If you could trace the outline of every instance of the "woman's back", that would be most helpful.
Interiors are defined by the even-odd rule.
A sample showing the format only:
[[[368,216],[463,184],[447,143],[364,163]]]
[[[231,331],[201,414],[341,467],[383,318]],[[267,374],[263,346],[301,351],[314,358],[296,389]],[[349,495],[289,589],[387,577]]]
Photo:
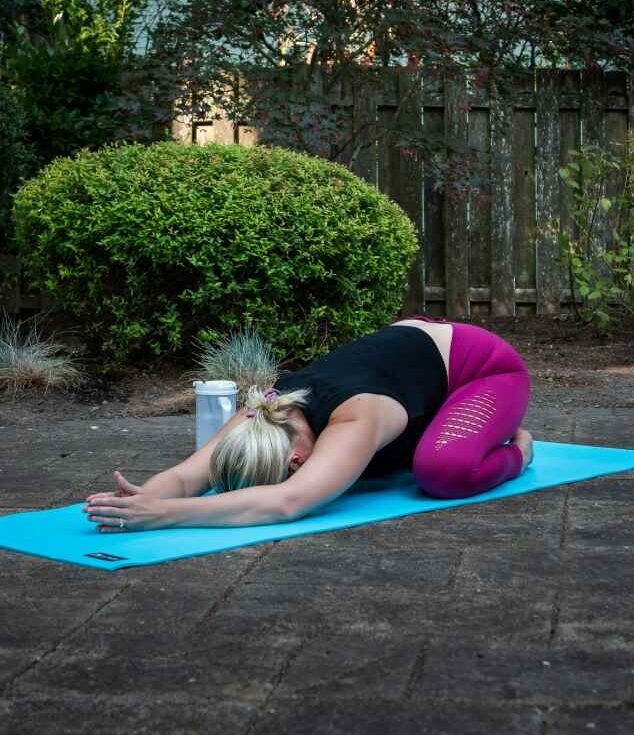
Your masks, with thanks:
[[[364,476],[377,476],[408,467],[417,441],[447,396],[447,376],[444,361],[433,339],[424,331],[412,326],[391,325],[338,348],[302,369],[282,375],[274,386],[284,392],[308,387],[311,391],[307,404],[302,410],[315,434],[319,435],[327,425],[334,410],[350,397],[360,394],[386,395],[398,401],[407,411],[408,423],[402,434],[389,444],[378,451],[364,472]]]

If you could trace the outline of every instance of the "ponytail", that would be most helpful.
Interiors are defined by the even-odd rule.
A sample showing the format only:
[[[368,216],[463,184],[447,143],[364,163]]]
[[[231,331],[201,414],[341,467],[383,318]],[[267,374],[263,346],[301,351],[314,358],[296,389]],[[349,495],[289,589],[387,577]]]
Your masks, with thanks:
[[[240,423],[221,440],[213,451],[210,462],[210,481],[218,493],[255,485],[276,484],[288,478],[288,463],[296,431],[287,414],[291,408],[300,408],[306,405],[310,390],[304,389],[281,394],[274,389],[263,390],[256,386],[250,386],[244,405],[247,409],[247,419]]]

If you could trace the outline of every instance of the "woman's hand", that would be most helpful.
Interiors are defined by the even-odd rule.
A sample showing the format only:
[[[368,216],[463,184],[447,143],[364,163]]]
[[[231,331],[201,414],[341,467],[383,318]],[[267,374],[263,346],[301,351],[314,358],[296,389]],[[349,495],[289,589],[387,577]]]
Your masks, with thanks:
[[[93,496],[82,510],[87,514],[89,521],[98,524],[100,532],[119,532],[129,530],[135,531],[155,529],[169,525],[167,510],[170,502],[148,494],[138,492],[131,493],[126,496],[117,496],[113,493],[105,493]]]
[[[116,487],[115,491],[96,493],[87,496],[86,501],[89,502],[97,498],[127,497],[136,495],[142,492],[142,488],[129,482],[120,472],[116,471],[113,474]]]

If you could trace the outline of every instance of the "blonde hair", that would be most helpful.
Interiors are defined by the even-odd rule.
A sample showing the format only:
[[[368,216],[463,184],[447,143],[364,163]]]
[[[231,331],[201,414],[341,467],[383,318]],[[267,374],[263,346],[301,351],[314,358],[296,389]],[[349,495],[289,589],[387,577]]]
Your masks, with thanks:
[[[267,392],[256,386],[250,386],[245,402],[245,407],[250,410],[251,416],[240,423],[222,438],[213,451],[210,461],[210,482],[218,493],[255,485],[276,484],[286,479],[289,473],[288,462],[296,431],[288,416],[290,408],[306,406],[309,388],[280,394]]]

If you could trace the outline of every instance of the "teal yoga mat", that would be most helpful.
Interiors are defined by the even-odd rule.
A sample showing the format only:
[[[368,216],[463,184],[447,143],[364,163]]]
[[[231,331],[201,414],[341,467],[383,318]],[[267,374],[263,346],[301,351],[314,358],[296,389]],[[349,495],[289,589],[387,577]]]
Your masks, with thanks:
[[[157,563],[309,534],[335,530],[404,516],[494,500],[574,482],[602,475],[634,469],[634,450],[535,441],[533,462],[521,476],[475,497],[457,500],[436,500],[425,495],[418,489],[411,473],[402,473],[378,480],[360,482],[335,501],[310,515],[293,522],[248,527],[173,529],[101,535],[81,510],[83,503],[48,510],[19,513],[0,518],[0,547],[56,560],[110,570]]]

